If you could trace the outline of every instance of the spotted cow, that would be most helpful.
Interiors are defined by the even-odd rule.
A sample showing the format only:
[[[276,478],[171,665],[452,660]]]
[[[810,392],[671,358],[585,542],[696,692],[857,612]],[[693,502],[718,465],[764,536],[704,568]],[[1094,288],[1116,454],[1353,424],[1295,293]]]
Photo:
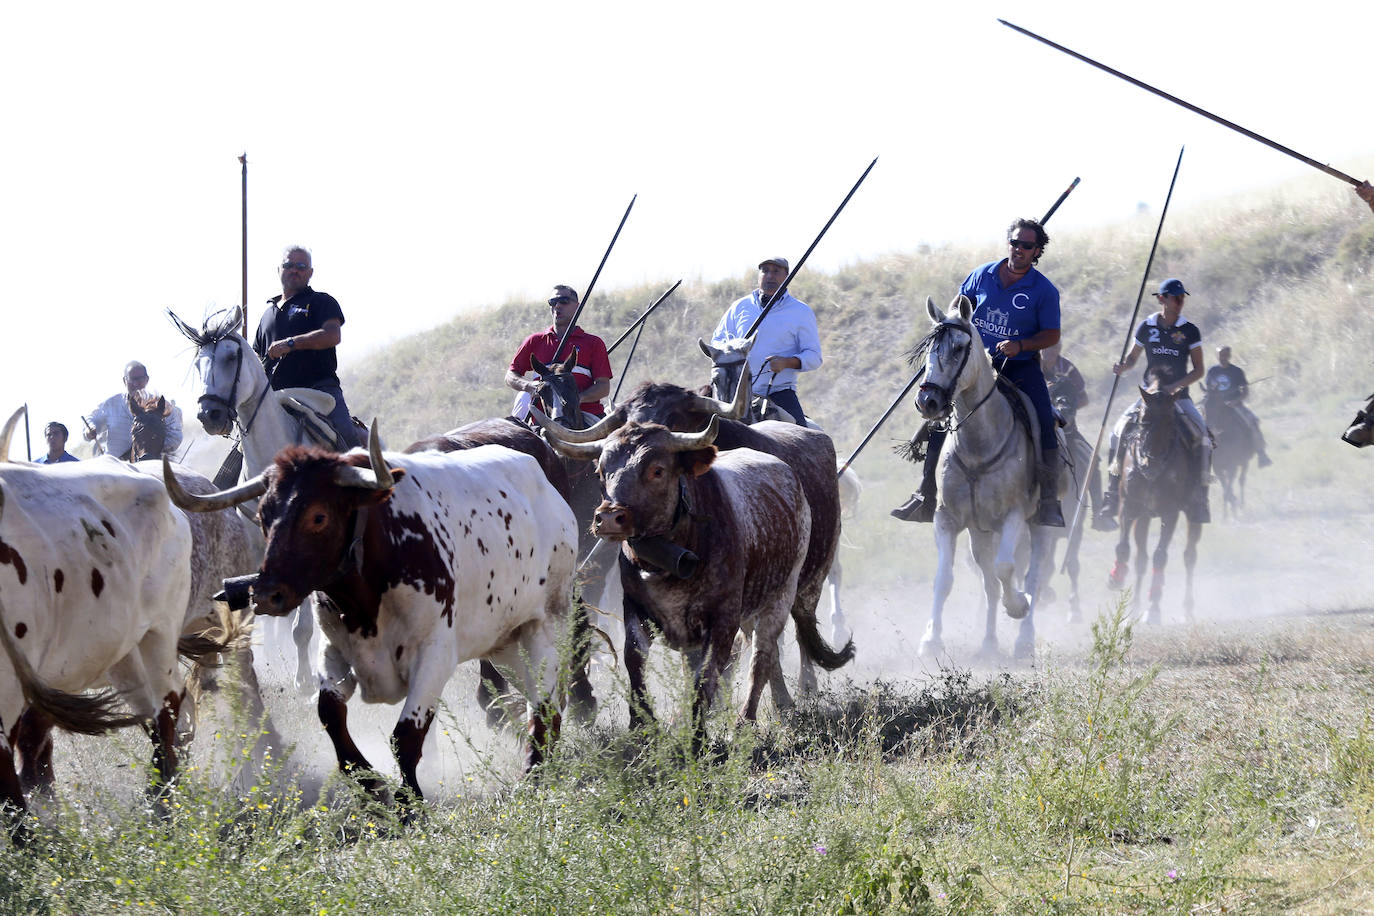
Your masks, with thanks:
[[[392,737],[405,789],[416,799],[422,797],[416,774],[423,743],[445,685],[461,661],[487,659],[511,671],[528,702],[527,770],[538,764],[559,731],[559,646],[568,617],[577,538],[572,512],[532,457],[495,445],[445,453],[381,454],[374,427],[368,452],[333,453],[302,447],[285,449],[265,473],[225,493],[199,498],[181,491],[172,476],[165,481],[175,503],[190,510],[211,510],[256,498],[267,547],[252,596],[257,614],[285,614],[313,590],[324,594],[317,611],[323,640],[318,711],[344,771],[372,770],[348,731],[346,703],[359,687],[363,702],[404,703]],[[383,791],[377,776],[362,773],[363,784],[378,795]]]

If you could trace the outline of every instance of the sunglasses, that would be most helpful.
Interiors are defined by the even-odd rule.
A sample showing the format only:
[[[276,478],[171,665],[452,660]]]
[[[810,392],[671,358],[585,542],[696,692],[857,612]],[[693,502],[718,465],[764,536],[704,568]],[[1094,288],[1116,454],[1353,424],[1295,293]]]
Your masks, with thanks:
[[[1038,247],[1036,243],[1034,242],[1023,241],[1018,239],[1009,239],[1008,243],[1011,247],[1029,251]]]
[[[548,303],[551,307],[563,304],[568,304],[574,301],[571,296],[561,295],[549,299]]]
[[[292,269],[299,270],[310,270],[310,264],[306,263],[291,262],[287,262],[283,262],[280,267],[283,271]]]

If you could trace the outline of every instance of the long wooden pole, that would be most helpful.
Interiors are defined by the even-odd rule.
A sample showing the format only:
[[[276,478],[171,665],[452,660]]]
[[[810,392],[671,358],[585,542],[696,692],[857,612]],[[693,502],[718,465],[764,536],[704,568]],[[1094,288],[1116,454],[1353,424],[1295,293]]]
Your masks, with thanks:
[[[683,280],[679,279],[638,317],[607,349],[608,355],[616,349],[636,327],[642,326],[645,321],[680,285]]]
[[[248,177],[246,151],[238,158],[241,165],[241,204],[242,208],[241,223],[241,263],[242,281],[241,300],[243,305],[242,312],[242,334],[246,339],[248,334],[248,214],[247,181]]]
[[[875,157],[852,187],[797,263],[790,270],[783,282],[772,296],[768,297],[760,313],[751,324],[744,336],[747,339],[753,337],[760,325],[775,303],[781,301],[786,294],[789,284],[857,190],[877,162],[879,157]]]
[[[1123,362],[1132,342],[1140,307],[1175,185],[1184,151],[1181,147],[1146,265],[1142,275],[1135,306],[1128,327],[1118,363]],[[1112,404],[1121,376],[1114,374],[1113,382],[1104,411],[1104,415],[1084,474],[1072,523],[1067,533],[1070,542],[1079,525],[1093,466],[1096,461],[1105,428],[1110,418]],[[1066,553],[1065,566],[1068,558]]]
[[[573,328],[577,326],[578,320],[586,304],[590,297],[601,272],[637,199],[637,194],[632,197],[598,266],[590,283],[581,298],[572,320],[561,336],[551,357],[547,362],[552,363],[557,361],[562,348]]]
[[[1332,176],[1359,187],[1360,181],[1332,167],[1306,156],[1250,130],[1108,66],[1039,35],[1002,19],[997,19],[1000,23],[1016,31],[1167,100],[1270,147]]]

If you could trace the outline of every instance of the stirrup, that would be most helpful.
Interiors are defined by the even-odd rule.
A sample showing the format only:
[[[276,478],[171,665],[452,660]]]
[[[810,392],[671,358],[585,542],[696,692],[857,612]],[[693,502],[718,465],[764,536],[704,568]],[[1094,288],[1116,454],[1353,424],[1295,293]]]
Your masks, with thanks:
[[[914,493],[902,506],[892,509],[890,515],[902,521],[933,523],[935,497],[927,499],[919,493]]]
[[[1031,524],[1048,527],[1064,528],[1066,525],[1058,498],[1041,500],[1035,514],[1030,521]]]

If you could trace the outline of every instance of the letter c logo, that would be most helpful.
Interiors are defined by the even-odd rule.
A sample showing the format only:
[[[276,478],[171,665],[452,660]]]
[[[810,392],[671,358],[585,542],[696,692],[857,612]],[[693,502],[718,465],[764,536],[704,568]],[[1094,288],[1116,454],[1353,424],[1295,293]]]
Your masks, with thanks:
[[[1013,296],[1012,303],[1013,308],[1020,310],[1024,310],[1028,306],[1024,303],[1029,303],[1029,296],[1025,293],[1018,293]]]

